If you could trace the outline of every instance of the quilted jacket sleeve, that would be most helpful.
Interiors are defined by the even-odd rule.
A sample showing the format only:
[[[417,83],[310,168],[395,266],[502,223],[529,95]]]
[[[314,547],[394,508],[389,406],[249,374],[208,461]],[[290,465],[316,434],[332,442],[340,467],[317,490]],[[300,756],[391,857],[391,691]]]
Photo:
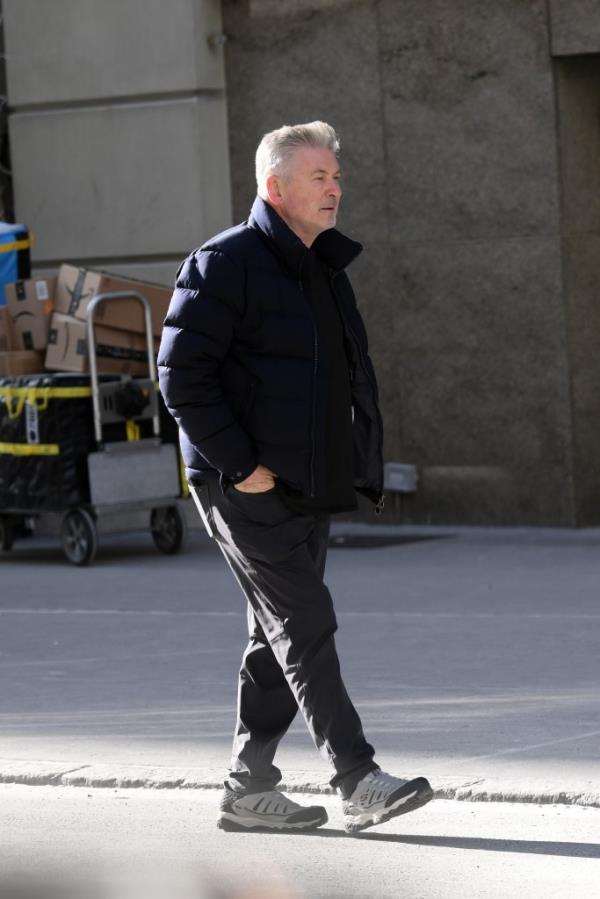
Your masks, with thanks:
[[[178,423],[182,437],[182,451],[187,465],[195,467],[189,457],[198,453],[213,467],[235,482],[241,480],[254,471],[257,463],[256,454],[249,436],[236,420],[224,395],[219,376],[219,366],[228,352],[234,331],[243,312],[245,298],[243,269],[217,249],[196,251],[187,258],[178,271],[175,288],[164,324],[158,359],[160,388],[167,407]]]

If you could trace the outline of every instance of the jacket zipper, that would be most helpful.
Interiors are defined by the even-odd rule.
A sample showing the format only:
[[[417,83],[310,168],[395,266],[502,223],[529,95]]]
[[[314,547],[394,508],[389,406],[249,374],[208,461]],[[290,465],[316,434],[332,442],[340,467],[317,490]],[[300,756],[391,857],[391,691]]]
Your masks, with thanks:
[[[311,427],[311,451],[309,467],[310,483],[310,497],[315,498],[315,478],[314,469],[315,447],[316,413],[316,384],[318,361],[318,348],[317,331],[313,313],[310,307],[310,303],[306,300],[310,310],[313,332],[313,373],[312,396]],[[301,278],[302,266],[305,258],[303,255],[300,265],[300,276],[298,280],[300,291],[304,299],[306,299],[304,289]]]
[[[379,431],[378,452],[382,473],[383,471],[382,436],[383,432],[383,423],[376,399],[376,386],[366,364],[361,345],[356,335],[344,316],[338,303],[338,307],[342,319],[358,350],[363,369],[372,388],[375,407],[377,414],[379,426]],[[382,490],[378,497],[374,510],[376,515],[380,515],[384,507],[385,496]],[[334,280],[337,273],[333,272],[330,277],[332,290],[337,303],[337,297],[334,287]]]
[[[314,470],[315,448],[316,416],[316,400],[317,390],[316,386],[318,361],[318,353],[317,330],[313,319],[314,356],[313,373],[312,419],[311,434],[311,453],[310,466],[311,488],[310,497],[315,498],[315,477]]]

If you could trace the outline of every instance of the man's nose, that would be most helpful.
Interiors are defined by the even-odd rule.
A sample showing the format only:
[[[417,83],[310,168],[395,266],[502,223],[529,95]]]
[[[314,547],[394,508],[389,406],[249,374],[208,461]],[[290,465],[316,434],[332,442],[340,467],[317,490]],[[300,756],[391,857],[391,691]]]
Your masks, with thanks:
[[[340,197],[342,192],[341,187],[338,181],[332,181],[328,187],[328,195],[331,196]]]

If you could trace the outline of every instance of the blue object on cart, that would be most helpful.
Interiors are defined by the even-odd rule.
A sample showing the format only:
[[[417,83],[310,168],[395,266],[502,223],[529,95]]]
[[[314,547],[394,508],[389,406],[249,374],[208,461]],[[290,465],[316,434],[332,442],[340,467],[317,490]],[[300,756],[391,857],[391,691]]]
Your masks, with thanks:
[[[31,277],[30,258],[31,239],[28,228],[21,224],[11,224],[0,222],[0,307],[6,304],[4,288],[5,284],[27,279]]]

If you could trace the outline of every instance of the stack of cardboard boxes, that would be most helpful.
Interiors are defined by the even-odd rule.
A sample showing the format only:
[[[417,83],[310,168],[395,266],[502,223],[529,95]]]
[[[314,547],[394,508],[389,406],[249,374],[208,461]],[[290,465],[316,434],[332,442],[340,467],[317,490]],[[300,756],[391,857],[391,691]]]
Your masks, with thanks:
[[[142,294],[150,304],[154,345],[156,351],[171,295],[169,288],[131,279],[126,279],[102,272],[62,265],[57,277],[21,281],[5,286],[6,306],[0,307],[0,376],[55,371],[87,372],[88,368],[86,326],[88,302],[98,294],[133,290]],[[102,373],[117,373],[138,376],[147,374],[147,355],[143,306],[134,298],[109,301],[100,305],[95,312],[95,337],[98,371]]]

